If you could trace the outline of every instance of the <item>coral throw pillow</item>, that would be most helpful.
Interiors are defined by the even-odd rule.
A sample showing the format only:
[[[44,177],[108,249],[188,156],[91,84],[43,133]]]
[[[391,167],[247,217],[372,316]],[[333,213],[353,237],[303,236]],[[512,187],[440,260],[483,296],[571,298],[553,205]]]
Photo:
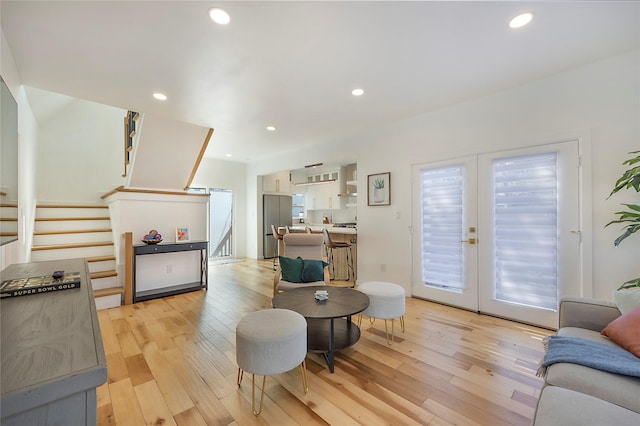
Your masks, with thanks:
[[[625,314],[617,318],[606,326],[601,333],[625,349],[632,353],[637,357],[640,357],[640,306],[637,306]]]

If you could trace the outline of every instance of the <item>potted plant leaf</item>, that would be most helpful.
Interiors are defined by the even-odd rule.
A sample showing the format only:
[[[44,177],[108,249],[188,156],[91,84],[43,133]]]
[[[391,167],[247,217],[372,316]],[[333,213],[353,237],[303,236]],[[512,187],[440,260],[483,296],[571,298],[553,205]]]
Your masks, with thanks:
[[[379,178],[381,179],[375,179],[374,183],[374,202],[379,203],[383,202],[384,200],[384,188],[385,184],[384,179]]]
[[[617,220],[610,221],[606,226],[614,224],[623,224],[623,233],[613,242],[616,247],[624,240],[636,232],[640,231],[640,205],[634,204],[627,204],[623,204],[627,209],[614,213],[619,216]],[[640,151],[635,151],[628,153],[634,156],[622,163],[630,167],[616,182],[614,189],[610,193],[609,197],[623,189],[634,189],[636,193],[640,193]],[[618,290],[640,287],[640,277],[628,281],[622,284]]]

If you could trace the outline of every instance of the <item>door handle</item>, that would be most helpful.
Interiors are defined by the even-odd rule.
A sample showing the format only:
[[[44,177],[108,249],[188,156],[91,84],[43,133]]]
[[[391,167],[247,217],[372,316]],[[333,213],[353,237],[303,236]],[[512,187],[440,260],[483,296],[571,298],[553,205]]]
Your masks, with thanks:
[[[470,238],[468,240],[464,240],[460,241],[463,242],[468,243],[473,245],[476,244],[477,240],[474,238]]]

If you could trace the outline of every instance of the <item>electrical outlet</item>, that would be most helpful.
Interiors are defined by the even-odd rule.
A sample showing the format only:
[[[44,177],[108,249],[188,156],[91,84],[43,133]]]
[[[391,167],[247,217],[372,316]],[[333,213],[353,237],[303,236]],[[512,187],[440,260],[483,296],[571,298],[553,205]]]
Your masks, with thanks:
[[[381,264],[380,267],[380,271],[382,272],[386,272],[386,264]]]
[[[169,274],[173,272],[173,267],[172,265],[168,265],[167,264],[166,269],[167,274]]]

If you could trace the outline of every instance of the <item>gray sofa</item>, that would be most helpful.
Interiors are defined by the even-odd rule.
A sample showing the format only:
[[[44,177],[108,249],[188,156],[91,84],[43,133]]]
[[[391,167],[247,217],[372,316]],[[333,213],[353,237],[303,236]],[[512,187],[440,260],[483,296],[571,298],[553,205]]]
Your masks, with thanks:
[[[558,363],[549,366],[544,377],[546,383],[541,393],[533,422],[535,426],[550,425],[575,426],[596,425],[640,425],[640,378],[610,373],[571,363]],[[574,297],[564,297],[560,303],[558,335],[578,337],[618,346],[599,332],[621,314],[615,304],[607,301]]]

